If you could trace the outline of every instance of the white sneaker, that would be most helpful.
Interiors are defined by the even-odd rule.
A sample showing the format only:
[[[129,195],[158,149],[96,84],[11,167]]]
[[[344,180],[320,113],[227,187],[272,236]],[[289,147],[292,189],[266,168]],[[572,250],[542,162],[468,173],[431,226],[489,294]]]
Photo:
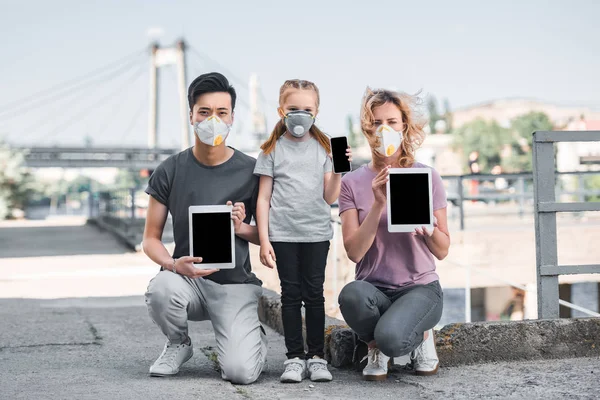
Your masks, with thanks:
[[[284,363],[285,369],[284,373],[281,375],[280,380],[283,383],[299,383],[305,378],[306,374],[306,361],[297,357],[295,358],[286,360]]]
[[[435,375],[438,371],[439,367],[439,360],[437,355],[433,330],[430,328],[428,338],[421,343],[421,345],[414,350],[411,355],[413,362],[413,366],[416,374],[423,376]]]
[[[370,348],[365,358],[368,358],[368,362],[362,373],[365,379],[371,381],[387,380],[388,366],[390,358],[384,354],[377,348]]]
[[[327,361],[323,359],[319,358],[312,358],[307,361],[308,367],[308,374],[311,381],[316,382],[327,382],[332,380],[332,376],[330,372],[327,367]]]
[[[181,365],[190,359],[193,355],[193,347],[190,339],[189,344],[177,344],[179,345],[171,344],[167,339],[163,352],[150,368],[149,372],[151,376],[159,377],[173,375],[177,374]]]

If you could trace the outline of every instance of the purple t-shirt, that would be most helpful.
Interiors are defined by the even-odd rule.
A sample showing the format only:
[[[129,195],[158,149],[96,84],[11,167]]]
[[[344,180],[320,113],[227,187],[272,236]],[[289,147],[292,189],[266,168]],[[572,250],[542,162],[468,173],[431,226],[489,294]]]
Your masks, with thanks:
[[[416,237],[409,233],[389,233],[387,223],[387,209],[382,214],[375,238],[373,243],[362,259],[356,265],[356,280],[362,280],[367,281],[378,287],[393,289],[416,284],[427,284],[439,279],[433,256],[422,238]],[[339,198],[339,215],[350,209],[358,210],[359,225],[366,218],[374,202],[374,196],[372,190],[372,181],[377,174],[366,165],[345,175],[342,180]],[[433,210],[443,209],[447,206],[445,189],[440,175],[435,169],[420,163],[415,163],[412,168],[432,168],[432,184]]]

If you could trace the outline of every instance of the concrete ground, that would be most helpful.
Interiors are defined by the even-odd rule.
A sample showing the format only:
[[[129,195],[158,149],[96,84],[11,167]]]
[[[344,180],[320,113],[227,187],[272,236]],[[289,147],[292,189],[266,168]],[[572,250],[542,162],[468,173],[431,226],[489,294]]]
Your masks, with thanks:
[[[149,320],[142,296],[134,297],[43,300],[6,299],[0,301],[0,399],[7,399],[189,399],[316,399],[445,398],[468,399],[476,398],[539,399],[596,399],[600,397],[600,359],[573,359],[554,361],[505,363],[441,369],[436,377],[417,377],[404,370],[394,371],[385,382],[364,382],[356,371],[332,369],[335,381],[328,383],[281,384],[277,380],[282,371],[285,350],[282,337],[269,329],[268,369],[254,385],[238,386],[221,380],[213,361],[214,336],[209,322],[191,323],[190,333],[196,354],[181,370],[178,376],[170,378],[150,378],[147,373],[150,365],[161,352],[164,340],[158,328]]]

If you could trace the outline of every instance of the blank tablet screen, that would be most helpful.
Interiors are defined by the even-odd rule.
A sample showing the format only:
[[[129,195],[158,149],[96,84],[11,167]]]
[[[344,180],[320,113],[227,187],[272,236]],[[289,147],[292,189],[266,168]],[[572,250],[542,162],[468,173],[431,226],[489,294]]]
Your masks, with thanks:
[[[430,215],[429,184],[428,174],[424,173],[416,173],[414,174],[390,174],[390,195],[391,223],[394,225],[430,225]]]
[[[193,213],[192,218],[193,248],[193,257],[203,257],[202,263],[228,263],[232,262],[231,235],[231,213],[216,212],[214,213]]]

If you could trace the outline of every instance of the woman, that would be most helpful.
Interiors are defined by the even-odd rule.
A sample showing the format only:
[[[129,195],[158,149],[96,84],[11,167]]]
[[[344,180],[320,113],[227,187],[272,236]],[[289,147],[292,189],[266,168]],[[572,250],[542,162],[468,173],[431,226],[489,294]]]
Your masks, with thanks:
[[[344,243],[349,258],[356,263],[356,280],[345,286],[339,296],[340,309],[346,322],[368,345],[368,362],[362,374],[368,380],[386,380],[389,359],[410,353],[417,375],[432,375],[437,373],[438,362],[432,328],[440,321],[443,305],[443,296],[433,257],[442,260],[448,253],[450,241],[447,225],[445,190],[439,173],[432,168],[415,161],[415,151],[424,139],[423,126],[414,116],[413,106],[417,99],[408,95],[386,90],[366,91],[361,110],[361,127],[372,149],[372,162],[346,175],[342,180],[339,205]],[[434,217],[434,228],[431,232],[422,226],[411,233],[390,233],[387,228],[386,189],[389,168],[431,168]],[[410,196],[411,187],[406,187],[406,195]]]

